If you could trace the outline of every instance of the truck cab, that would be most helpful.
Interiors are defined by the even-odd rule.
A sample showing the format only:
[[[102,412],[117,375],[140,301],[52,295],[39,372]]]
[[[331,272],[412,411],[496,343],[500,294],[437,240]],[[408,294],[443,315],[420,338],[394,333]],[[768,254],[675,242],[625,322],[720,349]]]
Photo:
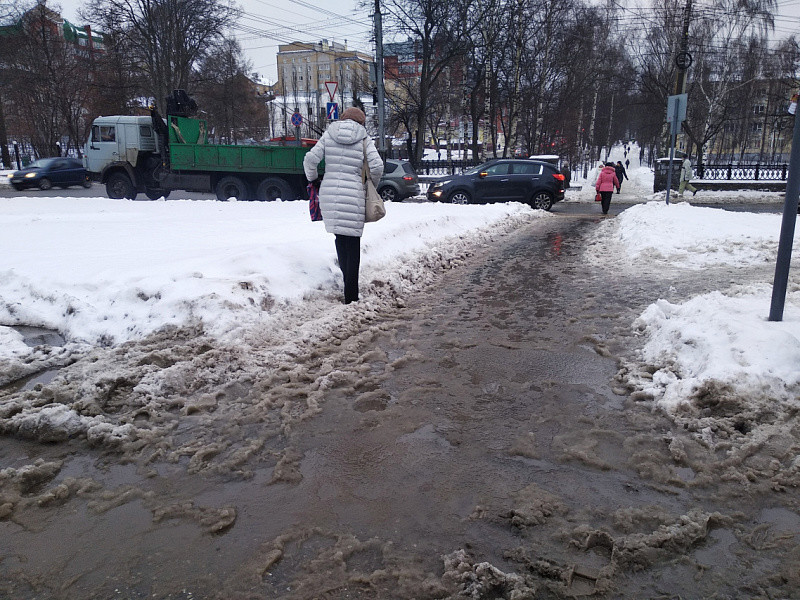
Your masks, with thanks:
[[[161,148],[150,116],[106,116],[95,119],[92,126],[90,136],[85,146],[84,163],[92,178],[108,185],[110,181],[117,184],[114,189],[109,189],[109,197],[129,197],[136,192],[137,182],[142,178],[140,174],[145,162],[160,161]],[[145,191],[153,190],[152,196],[159,192],[155,186],[145,186]],[[123,187],[119,182],[124,182],[123,174],[132,185]]]
[[[85,148],[86,169],[94,173],[102,173],[105,168],[116,162],[126,162],[136,167],[141,152],[154,153],[159,153],[157,137],[153,129],[151,118],[146,116],[112,116],[97,118],[92,125],[91,134]]]

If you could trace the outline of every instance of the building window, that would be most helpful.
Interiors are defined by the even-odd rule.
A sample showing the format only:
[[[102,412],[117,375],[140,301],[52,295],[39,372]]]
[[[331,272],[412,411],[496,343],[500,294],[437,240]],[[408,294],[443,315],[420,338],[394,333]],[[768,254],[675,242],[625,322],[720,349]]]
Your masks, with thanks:
[[[763,125],[760,121],[756,123],[752,123],[751,126],[751,132],[754,133],[761,133],[763,129]]]
[[[762,105],[755,105],[753,108],[753,113],[756,114],[764,114],[766,111],[766,107]]]

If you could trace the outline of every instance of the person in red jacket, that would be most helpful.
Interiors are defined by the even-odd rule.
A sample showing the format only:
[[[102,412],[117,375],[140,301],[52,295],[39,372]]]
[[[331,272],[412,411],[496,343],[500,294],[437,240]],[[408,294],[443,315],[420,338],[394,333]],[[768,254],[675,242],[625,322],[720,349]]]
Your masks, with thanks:
[[[613,162],[607,162],[600,172],[595,186],[596,190],[601,196],[601,205],[603,214],[607,214],[609,210],[612,196],[615,187],[619,193],[620,183],[617,177]]]

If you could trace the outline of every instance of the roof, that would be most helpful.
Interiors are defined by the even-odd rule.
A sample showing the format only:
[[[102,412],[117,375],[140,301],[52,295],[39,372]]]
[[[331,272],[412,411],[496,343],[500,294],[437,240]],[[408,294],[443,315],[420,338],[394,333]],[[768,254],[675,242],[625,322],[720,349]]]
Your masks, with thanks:
[[[69,41],[73,41],[79,39],[88,39],[89,35],[86,30],[86,26],[76,26],[64,18],[63,28],[64,38]],[[93,43],[99,44],[103,44],[103,35],[93,31],[92,30],[91,35]]]

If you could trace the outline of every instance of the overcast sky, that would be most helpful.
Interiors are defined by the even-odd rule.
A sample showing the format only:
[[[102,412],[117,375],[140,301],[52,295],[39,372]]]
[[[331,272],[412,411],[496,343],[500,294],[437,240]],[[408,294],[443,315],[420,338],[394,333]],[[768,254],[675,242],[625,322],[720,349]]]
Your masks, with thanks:
[[[348,48],[373,54],[374,50],[372,10],[358,8],[359,0],[234,0],[244,11],[234,32],[247,58],[252,63],[253,71],[274,81],[277,77],[276,53],[280,44],[296,41],[317,42],[323,39],[343,43],[346,39]],[[60,5],[62,17],[81,26],[85,22],[77,16],[78,10],[86,4],[87,0],[48,0],[48,6],[55,8]]]
[[[359,0],[238,0],[237,4],[243,8],[243,14],[234,32],[255,72],[274,81],[277,77],[276,53],[280,44],[296,41],[317,42],[323,39],[342,43],[346,40],[349,49],[374,53],[372,10],[359,8]],[[777,0],[778,10],[775,19],[775,38],[782,39],[800,32],[800,0]],[[87,0],[47,0],[50,7],[62,6],[62,16],[78,25],[84,23],[77,15],[78,10]],[[693,0],[695,10],[703,7],[705,0]],[[369,5],[373,5],[373,0],[368,0]],[[626,23],[624,17],[619,24]]]

